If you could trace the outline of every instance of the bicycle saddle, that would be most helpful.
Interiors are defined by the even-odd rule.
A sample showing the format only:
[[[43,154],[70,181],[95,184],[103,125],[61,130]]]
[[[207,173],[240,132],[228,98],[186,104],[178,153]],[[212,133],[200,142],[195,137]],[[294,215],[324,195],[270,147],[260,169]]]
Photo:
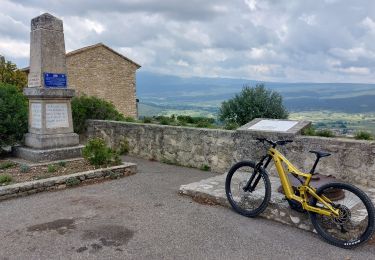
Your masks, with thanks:
[[[319,158],[328,156],[332,155],[330,153],[319,151],[313,151],[313,150],[308,152],[316,154],[317,157]]]

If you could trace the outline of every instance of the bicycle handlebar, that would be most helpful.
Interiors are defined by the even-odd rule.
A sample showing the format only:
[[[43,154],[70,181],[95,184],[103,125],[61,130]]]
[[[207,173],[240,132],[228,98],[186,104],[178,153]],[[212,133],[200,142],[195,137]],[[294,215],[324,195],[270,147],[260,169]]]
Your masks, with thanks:
[[[264,144],[266,142],[270,144],[274,147],[276,147],[276,145],[285,145],[289,143],[291,143],[294,141],[292,140],[280,140],[274,141],[264,138],[256,138],[256,140],[263,143]]]

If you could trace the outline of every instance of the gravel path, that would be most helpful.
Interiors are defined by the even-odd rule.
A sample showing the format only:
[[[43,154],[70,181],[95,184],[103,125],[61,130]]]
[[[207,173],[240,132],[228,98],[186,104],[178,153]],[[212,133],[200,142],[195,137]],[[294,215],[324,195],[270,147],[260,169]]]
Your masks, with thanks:
[[[263,219],[250,219],[243,217],[224,207],[204,205],[194,202],[190,198],[177,195],[179,185],[189,183],[213,176],[212,173],[157,163],[126,156],[127,161],[138,163],[138,174],[117,180],[55,192],[42,193],[27,197],[0,202],[0,235],[1,239],[0,259],[250,259],[375,259],[375,245],[367,245],[355,250],[345,250],[333,247],[320,240],[317,235]]]

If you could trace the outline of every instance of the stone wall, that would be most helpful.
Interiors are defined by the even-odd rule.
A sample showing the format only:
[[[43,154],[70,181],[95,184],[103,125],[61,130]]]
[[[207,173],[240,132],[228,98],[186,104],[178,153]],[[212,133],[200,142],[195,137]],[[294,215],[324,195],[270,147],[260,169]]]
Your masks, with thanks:
[[[116,148],[121,140],[126,138],[129,143],[131,155],[153,160],[200,168],[204,166],[209,166],[211,170],[220,173],[226,172],[234,162],[241,160],[255,160],[265,153],[266,149],[256,142],[254,134],[247,133],[242,131],[233,131],[195,128],[167,126],[147,124],[139,124],[123,122],[88,120],[87,137],[99,136],[104,138],[109,145]],[[345,139],[301,136],[295,136],[293,143],[279,149],[291,162],[304,171],[309,171],[316,157],[307,151],[312,150],[323,150],[333,153],[330,157],[322,158],[317,168],[317,172],[333,175],[339,179],[353,183],[375,187],[375,142],[352,140]],[[269,171],[272,176],[277,174],[274,169],[270,167]],[[268,135],[273,140],[281,137]]]
[[[102,98],[113,103],[119,111],[126,116],[137,117],[136,98],[136,71],[140,66],[136,64],[102,44],[96,45],[87,47],[67,54],[66,56],[68,80],[69,87],[75,89],[79,95],[83,93],[87,95]]]

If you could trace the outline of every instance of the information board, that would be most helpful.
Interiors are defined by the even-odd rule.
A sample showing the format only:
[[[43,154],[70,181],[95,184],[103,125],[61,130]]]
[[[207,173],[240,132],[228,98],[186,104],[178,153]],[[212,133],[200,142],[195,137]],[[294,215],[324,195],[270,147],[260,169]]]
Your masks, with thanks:
[[[288,121],[268,120],[262,120],[257,123],[248,128],[248,129],[253,130],[267,131],[284,132],[288,131],[290,129],[297,124],[298,124],[298,121]]]

